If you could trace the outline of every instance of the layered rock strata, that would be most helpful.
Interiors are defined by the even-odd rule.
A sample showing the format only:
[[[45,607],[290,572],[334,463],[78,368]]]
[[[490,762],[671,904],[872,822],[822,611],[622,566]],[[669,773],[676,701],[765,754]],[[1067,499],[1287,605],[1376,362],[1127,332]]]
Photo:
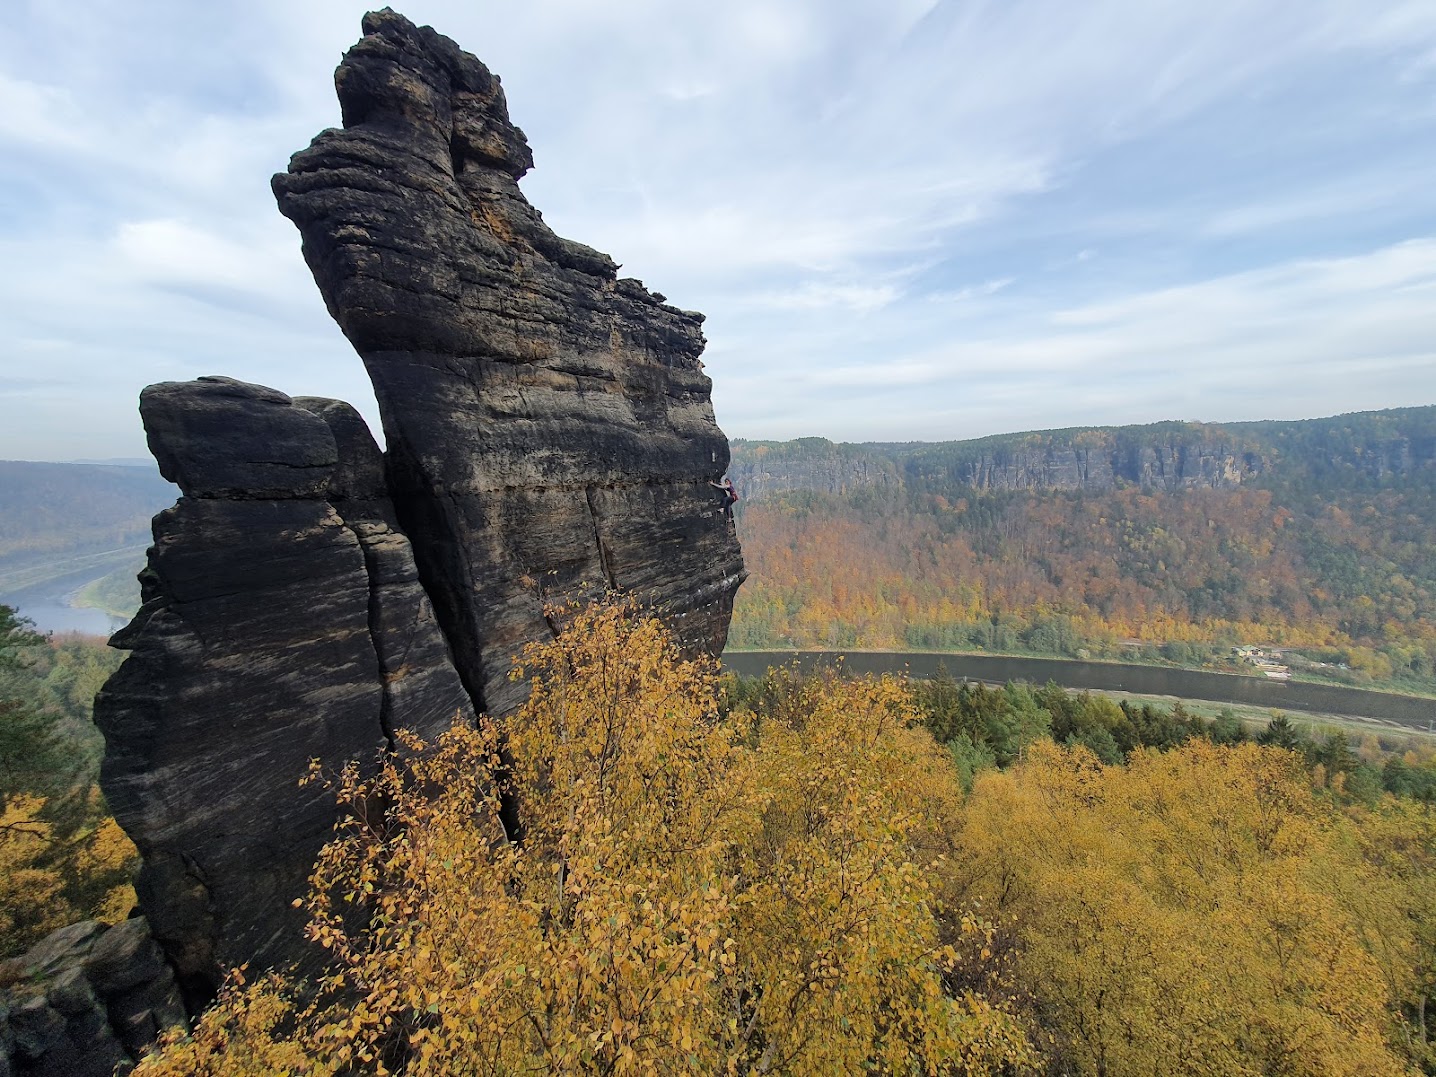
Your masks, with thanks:
[[[814,438],[778,443],[737,444],[731,474],[747,499],[754,500],[791,491],[810,491],[842,496],[860,489],[971,489],[975,491],[1104,490],[1133,486],[1149,490],[1230,489],[1260,478],[1272,467],[1268,453],[1219,429],[1193,426],[1174,434],[1155,438],[1144,427],[1007,435],[968,442],[837,444]]]
[[[374,760],[398,726],[432,736],[472,709],[453,669],[404,537],[392,527],[392,512],[377,482],[378,449],[347,405],[316,400],[307,411],[277,391],[221,378],[151,386],[141,395],[141,412],[160,471],[183,491],[178,504],[156,516],[140,612],[111,644],[133,652],[96,699],[95,720],[107,737],[102,779],[111,808],[144,857],[137,890],[156,937],[170,954],[189,998],[200,1001],[214,989],[220,970],[249,960],[262,965],[302,958],[302,913],[290,904],[305,893],[307,875],[336,818],[333,796],[316,785],[298,787],[311,758],[335,767],[350,759]]]
[[[1195,431],[1188,437],[1175,436],[1150,442],[1106,434],[1090,434],[1085,438],[1021,446],[973,456],[956,478],[979,490],[1106,490],[1125,484],[1160,490],[1193,489],[1226,489],[1235,487],[1261,473],[1265,464],[1258,455],[1237,444],[1208,438]]]
[[[108,738],[102,780],[112,808],[143,854],[140,902],[192,1005],[205,999],[227,966],[315,962],[301,941],[301,913],[290,907],[335,819],[333,800],[316,786],[297,786],[311,758],[331,766],[374,757],[401,727],[432,737],[459,716],[511,710],[524,692],[508,675],[523,646],[562,630],[563,604],[620,589],[655,607],[691,651],[721,652],[744,565],[712,485],[729,463],[700,361],[702,316],[669,305],[598,252],[554,235],[516,186],[532,159],[522,132],[510,123],[497,77],[452,42],[389,11],[365,16],[364,35],[336,72],[345,130],[324,132],[273,181],[282,211],[300,227],[305,254],[330,310],[360,354],[373,381],[389,447],[383,454],[353,407],[219,378],[151,386],[141,396],[141,414],[161,471],[184,495],[156,518],[140,613],[112,642],[133,652],[96,701],[96,720]]]
[[[652,600],[692,649],[721,651],[743,566],[736,538],[717,516],[714,481],[728,465],[728,446],[712,415],[709,380],[702,371],[702,316],[673,307],[636,280],[620,278],[609,256],[554,234],[520,192],[518,181],[534,162],[523,133],[510,122],[499,79],[446,38],[388,11],[365,15],[362,38],[335,73],[344,127],[322,133],[273,181],[280,208],[301,230],[304,253],[332,314],[361,356],[373,382],[388,444],[388,488],[471,693],[488,709],[509,709],[523,689],[507,679],[512,659],[525,642],[548,634],[543,604],[608,588],[637,592]]]

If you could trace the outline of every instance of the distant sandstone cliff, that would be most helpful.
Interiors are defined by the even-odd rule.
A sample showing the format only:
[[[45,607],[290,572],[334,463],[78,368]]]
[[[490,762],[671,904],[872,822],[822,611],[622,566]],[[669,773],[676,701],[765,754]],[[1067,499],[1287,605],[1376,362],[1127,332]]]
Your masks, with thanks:
[[[1436,467],[1436,407],[1421,407],[1290,422],[1260,422],[1217,425],[1174,422],[1114,428],[1090,428],[1002,435],[960,442],[840,444],[813,437],[787,442],[734,442],[731,472],[744,498],[757,499],[795,490],[842,496],[861,490],[970,491],[1107,490],[1124,486],[1165,491],[1196,488],[1219,489],[1266,481],[1376,481]]]
[[[361,356],[373,383],[389,447],[382,455],[359,415],[344,402],[300,397],[219,377],[149,387],[140,411],[162,472],[184,495],[156,518],[140,613],[112,642],[133,653],[97,699],[96,720],[108,739],[102,779],[111,807],[142,853],[141,905],[191,1001],[203,1000],[227,966],[315,960],[300,940],[300,914],[291,908],[336,814],[324,792],[297,784],[310,757],[336,767],[348,758],[372,759],[400,727],[434,735],[455,717],[512,710],[524,691],[508,674],[522,647],[563,629],[546,605],[621,589],[653,605],[692,652],[721,653],[744,563],[712,486],[730,462],[702,368],[702,316],[669,305],[597,251],[554,235],[517,186],[533,160],[522,132],[510,122],[498,78],[447,38],[389,11],[364,16],[363,35],[335,72],[344,128],[321,133],[273,182],[281,211],[300,228],[305,256],[333,316]]]

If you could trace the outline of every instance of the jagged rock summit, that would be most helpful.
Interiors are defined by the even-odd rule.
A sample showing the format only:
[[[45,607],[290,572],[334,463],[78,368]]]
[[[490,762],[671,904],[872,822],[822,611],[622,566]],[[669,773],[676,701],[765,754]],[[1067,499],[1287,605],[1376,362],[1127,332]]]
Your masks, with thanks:
[[[363,359],[374,385],[388,443],[389,490],[468,687],[486,708],[511,707],[518,690],[506,676],[521,644],[546,633],[543,600],[603,586],[649,595],[691,647],[721,651],[743,566],[736,539],[714,520],[711,486],[728,464],[728,444],[713,419],[709,379],[702,372],[702,316],[669,305],[634,279],[620,279],[610,257],[553,234],[517,186],[533,161],[524,135],[509,119],[499,79],[451,41],[388,10],[364,16],[364,37],[347,55],[335,75],[345,129],[324,132],[273,181],[280,208],[302,231],[304,253],[332,314]]]
[[[153,454],[184,496],[156,518],[140,613],[112,642],[133,652],[96,700],[96,719],[107,739],[102,781],[114,812],[142,852],[141,905],[191,1004],[205,999],[225,967],[313,961],[300,938],[300,914],[291,908],[336,814],[323,791],[297,785],[308,760],[373,759],[400,727],[433,736],[455,718],[514,708],[524,690],[507,675],[522,646],[563,629],[546,607],[616,588],[651,602],[689,650],[719,654],[725,642],[734,594],[745,575],[737,540],[711,485],[728,467],[728,444],[715,422],[701,362],[701,318],[622,278],[608,256],[553,234],[516,185],[533,162],[523,133],[510,122],[498,78],[448,39],[387,10],[364,16],[364,35],[335,72],[345,128],[323,132],[273,181],[280,208],[301,230],[304,253],[331,312],[362,358],[373,382],[389,448],[382,454],[356,410],[341,401],[298,397],[220,377],[148,387],[140,405]]]

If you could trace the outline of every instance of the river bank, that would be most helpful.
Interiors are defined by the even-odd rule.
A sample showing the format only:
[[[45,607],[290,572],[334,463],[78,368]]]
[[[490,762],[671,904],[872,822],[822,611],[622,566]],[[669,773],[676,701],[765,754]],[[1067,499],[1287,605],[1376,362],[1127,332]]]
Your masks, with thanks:
[[[9,606],[34,622],[34,627],[41,632],[84,632],[94,636],[108,636],[122,627],[129,618],[116,616],[103,610],[79,604],[80,591],[135,561],[135,549],[122,549],[27,566],[0,575],[0,605]]]
[[[1376,719],[1413,729],[1427,730],[1436,724],[1436,700],[1348,687],[1146,665],[1060,659],[931,652],[813,651],[729,651],[722,658],[724,668],[745,675],[759,675],[771,666],[796,664],[804,670],[841,661],[846,668],[857,673],[905,672],[916,677],[932,677],[941,664],[955,678],[997,683],[1013,680],[1042,684],[1050,680],[1068,689],[1204,700],[1278,710]]]

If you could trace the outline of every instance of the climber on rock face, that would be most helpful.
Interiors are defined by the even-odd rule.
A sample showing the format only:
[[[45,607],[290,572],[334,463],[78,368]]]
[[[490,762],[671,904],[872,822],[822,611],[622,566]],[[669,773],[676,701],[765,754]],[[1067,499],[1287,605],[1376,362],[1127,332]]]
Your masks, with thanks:
[[[710,481],[710,485],[723,492],[722,508],[726,519],[732,523],[733,517],[733,505],[740,499],[731,479],[725,476],[720,483]]]

